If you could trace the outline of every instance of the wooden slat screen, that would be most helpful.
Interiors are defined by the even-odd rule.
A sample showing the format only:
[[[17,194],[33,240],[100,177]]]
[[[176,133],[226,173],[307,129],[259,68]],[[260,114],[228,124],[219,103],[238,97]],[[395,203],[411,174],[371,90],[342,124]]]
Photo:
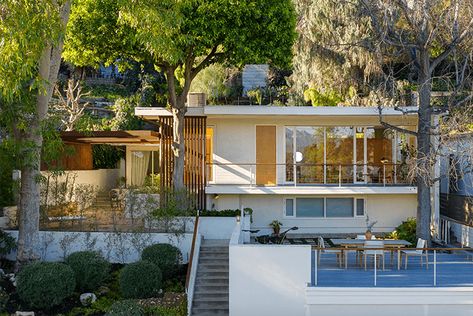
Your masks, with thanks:
[[[205,209],[205,150],[206,128],[206,117],[186,117],[184,124],[185,155],[184,176],[184,182],[188,190],[195,198],[195,203],[198,209]],[[161,186],[164,188],[172,188],[172,176],[174,161],[174,156],[172,151],[173,127],[173,121],[172,117],[160,117],[159,121],[160,125],[161,141]],[[163,196],[162,200],[165,204],[168,198]]]
[[[276,185],[276,126],[256,126],[256,164],[257,162],[256,171],[256,185]]]

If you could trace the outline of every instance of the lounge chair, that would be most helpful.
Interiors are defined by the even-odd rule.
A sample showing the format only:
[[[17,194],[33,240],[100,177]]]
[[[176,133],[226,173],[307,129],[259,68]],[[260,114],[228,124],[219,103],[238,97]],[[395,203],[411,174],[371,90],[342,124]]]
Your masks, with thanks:
[[[317,262],[318,260],[318,265],[320,265],[320,259],[323,253],[324,254],[334,254],[336,255],[337,265],[338,263],[341,268],[342,264],[342,251],[340,250],[334,250],[328,249],[325,247],[325,243],[323,238],[320,235],[318,238],[317,236],[318,244],[319,248]]]
[[[422,267],[423,265],[423,259],[425,256],[426,267],[428,270],[428,252],[424,250],[420,249],[416,250],[411,250],[407,249],[401,251],[401,260],[403,255],[405,256],[405,269],[407,269],[408,261],[408,257],[411,256],[416,256],[420,257],[420,263]],[[416,248],[425,248],[426,244],[426,240],[419,238],[417,242],[417,244]]]

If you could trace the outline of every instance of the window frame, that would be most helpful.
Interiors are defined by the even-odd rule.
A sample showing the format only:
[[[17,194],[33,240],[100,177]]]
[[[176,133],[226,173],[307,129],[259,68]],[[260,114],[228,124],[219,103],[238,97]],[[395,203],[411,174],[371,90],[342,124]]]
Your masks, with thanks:
[[[350,220],[364,218],[367,213],[367,201],[366,197],[346,196],[303,196],[305,197],[288,196],[283,199],[283,219],[296,219],[325,220]],[[349,217],[327,217],[327,198],[346,198],[352,199],[353,203],[353,216]],[[308,216],[300,217],[297,216],[297,199],[310,199],[319,198],[323,199],[323,217],[306,217]],[[286,210],[287,200],[293,200],[293,215],[287,215]],[[357,204],[358,200],[363,200],[364,211],[363,215],[357,215]]]

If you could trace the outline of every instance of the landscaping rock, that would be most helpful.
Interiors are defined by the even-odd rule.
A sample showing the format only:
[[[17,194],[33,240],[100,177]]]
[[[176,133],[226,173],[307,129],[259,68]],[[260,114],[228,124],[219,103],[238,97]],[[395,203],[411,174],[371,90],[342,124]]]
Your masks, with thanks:
[[[93,293],[84,293],[80,295],[80,302],[81,302],[83,306],[88,306],[94,303],[97,299],[96,295]]]

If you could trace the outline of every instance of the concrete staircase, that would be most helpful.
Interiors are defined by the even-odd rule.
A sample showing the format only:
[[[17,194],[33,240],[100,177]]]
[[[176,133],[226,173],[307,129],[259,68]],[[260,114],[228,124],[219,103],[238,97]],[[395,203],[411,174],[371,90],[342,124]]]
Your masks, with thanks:
[[[229,250],[228,246],[229,240],[203,240],[200,248],[199,259],[196,278],[195,282],[194,293],[191,316],[210,316],[212,315],[225,316],[229,314],[229,300],[228,296],[229,290]]]

